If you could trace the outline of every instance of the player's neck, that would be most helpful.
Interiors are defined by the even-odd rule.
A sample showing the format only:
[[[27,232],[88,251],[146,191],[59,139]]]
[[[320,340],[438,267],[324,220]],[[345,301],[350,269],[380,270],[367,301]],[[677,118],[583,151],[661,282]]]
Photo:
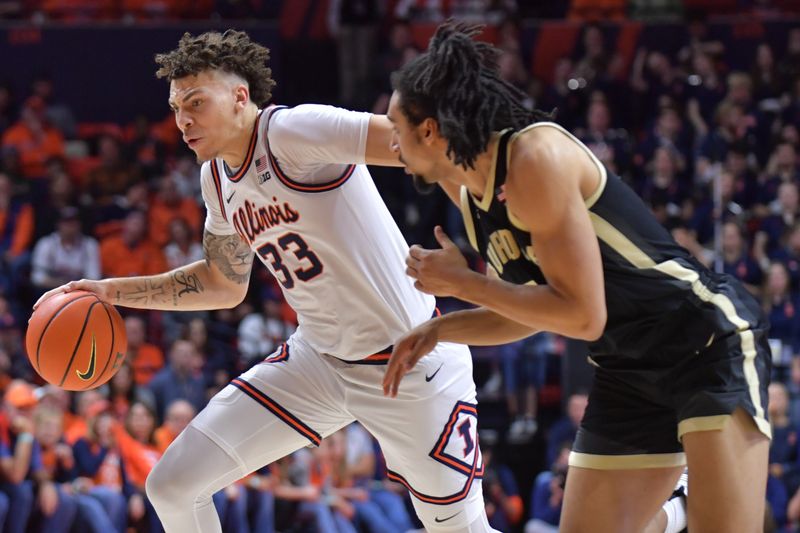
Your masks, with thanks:
[[[228,166],[233,169],[240,167],[245,161],[251,138],[258,116],[259,108],[254,105],[250,105],[242,112],[241,116],[238,120],[227,145],[227,148],[220,152],[219,157],[223,159]]]
[[[491,178],[494,171],[494,162],[495,152],[497,148],[497,140],[494,136],[490,141],[487,150],[477,156],[474,167],[466,169],[460,166],[455,167],[459,173],[458,180],[464,185],[475,198],[481,199],[484,194],[487,182]]]

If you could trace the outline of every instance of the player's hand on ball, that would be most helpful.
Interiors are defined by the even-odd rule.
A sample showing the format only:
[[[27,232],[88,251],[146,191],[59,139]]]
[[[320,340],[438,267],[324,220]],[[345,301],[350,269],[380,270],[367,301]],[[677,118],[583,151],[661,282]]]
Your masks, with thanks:
[[[410,248],[408,257],[406,261],[407,266],[406,274],[415,279],[415,287],[420,291],[438,296],[458,296],[458,292],[462,288],[464,278],[472,273],[467,264],[466,260],[460,250],[449,238],[440,226],[436,226],[434,230],[435,236],[442,248],[430,250],[415,245]]]
[[[83,280],[73,281],[53,289],[45,293],[37,300],[33,306],[34,310],[42,303],[49,298],[58,294],[70,292],[76,290],[82,290],[94,293],[104,301],[109,301],[111,295],[108,293],[107,284],[101,281],[81,279]]]
[[[415,328],[403,336],[400,340],[395,343],[392,355],[389,361],[383,382],[384,396],[397,397],[399,385],[405,374],[412,370],[419,360],[433,349],[438,341],[438,327],[435,322],[428,321]]]

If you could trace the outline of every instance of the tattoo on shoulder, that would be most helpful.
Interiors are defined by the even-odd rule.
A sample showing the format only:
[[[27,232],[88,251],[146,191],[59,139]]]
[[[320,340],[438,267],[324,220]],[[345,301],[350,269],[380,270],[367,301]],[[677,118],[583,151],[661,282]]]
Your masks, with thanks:
[[[206,263],[209,265],[214,264],[227,278],[240,284],[248,283],[254,257],[253,250],[237,235],[216,235],[205,231],[203,241]]]

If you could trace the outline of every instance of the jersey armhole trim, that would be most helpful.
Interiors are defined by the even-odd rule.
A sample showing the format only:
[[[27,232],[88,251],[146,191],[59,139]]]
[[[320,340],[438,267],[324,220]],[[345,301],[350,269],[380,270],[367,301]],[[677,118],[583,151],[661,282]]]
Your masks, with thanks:
[[[211,160],[209,163],[215,187],[217,194],[221,213],[223,218],[227,223],[228,219],[227,216],[221,188],[221,181],[217,164],[216,160]]]
[[[576,137],[560,125],[553,122],[537,122],[526,127],[515,133],[509,143],[508,153],[511,154],[511,146],[516,139],[523,133],[537,127],[552,127],[566,136],[577,144],[590,158],[597,168],[599,173],[599,181],[597,187],[593,193],[583,201],[588,210],[596,203],[604,191],[607,181],[607,172],[605,167],[590,149],[576,138]]]
[[[326,192],[342,186],[352,175],[356,167],[354,164],[348,165],[339,177],[330,181],[313,185],[304,184],[291,179],[285,173],[281,168],[269,145],[268,132],[265,136],[265,145],[270,163],[280,181],[289,188],[295,191],[313,193]],[[287,107],[282,106],[270,109],[267,119],[267,129],[270,120],[274,113],[283,109],[287,109]]]
[[[463,219],[469,242],[475,251],[479,251],[474,223],[470,203],[469,193],[466,187],[462,185],[460,189],[460,201],[459,206],[461,210]]]

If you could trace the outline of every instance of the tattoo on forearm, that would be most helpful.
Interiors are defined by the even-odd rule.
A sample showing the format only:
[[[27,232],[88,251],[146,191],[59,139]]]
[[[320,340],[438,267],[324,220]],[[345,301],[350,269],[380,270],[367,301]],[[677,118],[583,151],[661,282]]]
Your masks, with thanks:
[[[146,279],[137,284],[132,290],[126,291],[116,290],[116,303],[123,304],[128,304],[145,305],[165,302],[167,299],[167,292],[163,282],[159,282],[154,280]]]
[[[254,254],[248,245],[237,235],[220,236],[205,232],[203,242],[206,261],[208,265],[214,264],[227,278],[239,284],[246,284],[249,279]]]
[[[199,293],[203,292],[204,288],[197,275],[198,274],[186,274],[183,270],[178,270],[171,275],[174,281],[180,288],[177,293],[177,299],[187,293]]]

